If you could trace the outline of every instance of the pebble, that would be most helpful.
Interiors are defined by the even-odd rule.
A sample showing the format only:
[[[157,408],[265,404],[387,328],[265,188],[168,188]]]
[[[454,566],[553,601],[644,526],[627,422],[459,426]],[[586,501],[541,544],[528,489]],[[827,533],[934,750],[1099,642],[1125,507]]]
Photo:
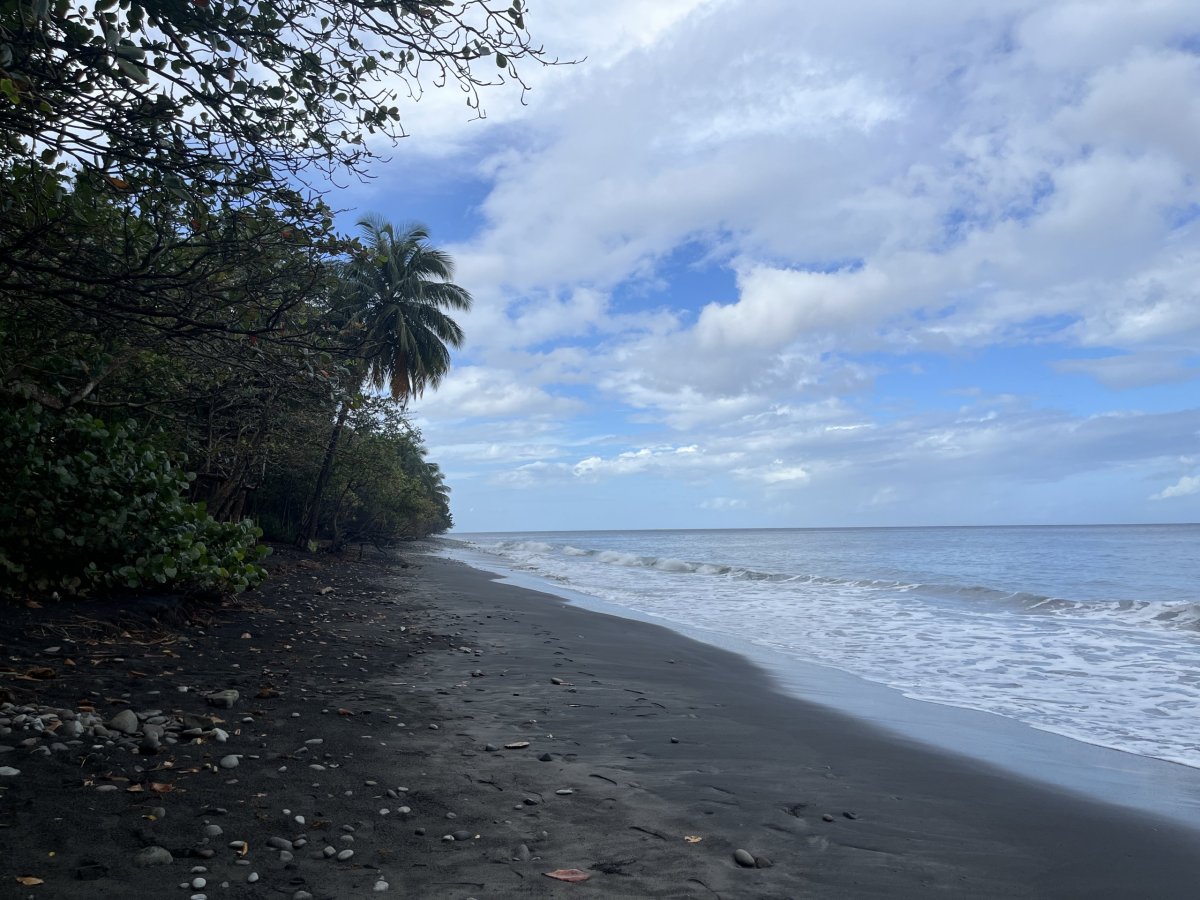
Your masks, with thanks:
[[[763,869],[772,867],[773,863],[767,856],[757,856],[754,860],[756,868]]]
[[[107,724],[109,728],[126,734],[134,734],[138,729],[138,719],[136,714],[132,710],[124,709],[114,715]]]
[[[145,848],[134,855],[133,865],[138,868],[143,868],[171,864],[174,858],[168,849],[158,846],[151,846]]]
[[[343,862],[348,860],[353,857],[354,853],[353,849],[344,849],[336,854],[336,861]]]
[[[0,766],[0,777],[14,777],[20,775],[20,770],[10,766]]]
[[[283,863],[290,863],[294,858],[294,854],[289,851],[284,850],[279,853],[279,860]]]
[[[191,885],[192,888],[198,890],[205,888],[207,885],[206,879],[202,877],[197,877],[192,880]]]
[[[293,850],[293,844],[291,841],[281,837],[273,836],[268,839],[267,843],[270,847],[281,850]]]
[[[740,848],[734,851],[733,857],[734,861],[740,866],[748,868],[755,868],[755,858],[749,852]]]
[[[376,892],[383,892],[389,889],[389,885],[386,881],[380,880],[375,883],[373,890]]]
[[[305,890],[297,890],[292,896],[292,900],[313,900],[313,895]]]
[[[211,693],[206,696],[206,702],[210,705],[222,708],[232,708],[238,700],[240,696],[238,691],[230,689]]]
[[[830,814],[822,814],[822,820],[826,822],[834,822],[834,817]]]
[[[221,768],[230,769],[237,767],[240,762],[238,755],[231,754],[221,758],[219,764]]]
[[[254,883],[259,880],[259,876],[257,872],[250,872],[245,880],[249,883]]]
[[[453,832],[451,836],[454,841],[468,841],[472,839],[472,832],[465,830],[460,830]]]
[[[204,827],[203,832],[206,837],[216,837],[223,834],[223,830],[219,825],[211,824]]]
[[[546,752],[538,756],[539,761],[547,762],[552,761],[553,758],[550,753]]]

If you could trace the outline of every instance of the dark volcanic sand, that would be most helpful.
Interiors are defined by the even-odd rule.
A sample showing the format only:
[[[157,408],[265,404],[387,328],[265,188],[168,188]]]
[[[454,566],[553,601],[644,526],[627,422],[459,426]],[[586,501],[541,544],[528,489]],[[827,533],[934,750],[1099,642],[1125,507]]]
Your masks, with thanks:
[[[409,569],[348,562],[314,569],[283,556],[274,582],[236,606],[198,611],[192,623],[148,628],[145,615],[125,637],[88,624],[64,628],[62,611],[18,610],[0,625],[1,672],[52,669],[53,678],[0,679],[21,704],[73,709],[88,699],[106,720],[122,709],[221,717],[229,739],[221,744],[206,721],[200,737],[145,756],[89,739],[45,755],[19,744],[34,732],[0,733],[0,764],[21,770],[0,780],[0,897],[85,898],[278,898],[723,897],[958,897],[1192,898],[1200,895],[1200,835],[1129,811],[1089,803],[893,737],[839,715],[783,696],[748,661],[658,627],[582,610],[449,561],[407,553]],[[134,854],[152,844],[171,850],[173,863],[134,868]],[[231,688],[242,695],[229,711],[205,706],[204,693]],[[270,837],[306,840],[289,863],[267,844]],[[591,873],[584,884],[558,883],[542,873],[571,867]],[[770,868],[741,869],[732,858],[736,848],[773,861]],[[326,858],[325,848],[355,851],[344,861]],[[236,769],[216,765],[229,754],[241,755]],[[248,842],[243,866],[230,841]],[[35,876],[45,883],[22,887],[16,876]],[[194,878],[206,878],[205,888],[180,887]]]

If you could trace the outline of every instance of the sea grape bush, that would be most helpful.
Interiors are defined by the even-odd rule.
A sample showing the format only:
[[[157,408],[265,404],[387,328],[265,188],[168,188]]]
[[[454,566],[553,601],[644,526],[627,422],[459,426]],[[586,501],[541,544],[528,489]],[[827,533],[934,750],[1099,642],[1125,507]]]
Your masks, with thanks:
[[[192,476],[183,470],[175,456],[155,444],[153,435],[135,423],[107,423],[81,410],[54,411],[33,403],[0,410],[0,591],[9,595],[46,594],[52,592],[82,594],[110,589],[135,589],[162,586],[239,592],[260,582],[265,574],[257,562],[269,549],[256,543],[262,532],[250,521],[217,522],[207,514],[204,505],[186,500]]]

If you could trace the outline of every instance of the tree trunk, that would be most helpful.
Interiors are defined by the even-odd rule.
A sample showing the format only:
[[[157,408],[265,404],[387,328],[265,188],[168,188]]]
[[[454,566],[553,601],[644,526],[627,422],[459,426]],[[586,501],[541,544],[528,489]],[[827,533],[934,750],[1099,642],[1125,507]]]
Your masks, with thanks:
[[[348,398],[341,406],[327,446],[321,469],[316,482],[306,518],[299,532],[297,543],[300,547],[307,547],[315,540],[320,520],[321,499],[330,477],[338,443],[351,409],[351,403]]]

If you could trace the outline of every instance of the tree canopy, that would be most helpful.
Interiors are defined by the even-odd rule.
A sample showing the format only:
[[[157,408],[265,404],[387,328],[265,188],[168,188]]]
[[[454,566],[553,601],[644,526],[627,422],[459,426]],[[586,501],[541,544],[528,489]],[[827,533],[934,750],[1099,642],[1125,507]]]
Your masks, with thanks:
[[[525,89],[521,65],[552,62],[530,39],[521,0],[507,7],[489,0],[136,0],[92,0],[76,6],[67,0],[0,0],[0,141],[7,156],[32,158],[58,170],[96,171],[120,191],[165,190],[181,200],[201,205],[266,198],[287,207],[298,200],[297,181],[309,168],[360,171],[381,146],[403,133],[401,104],[432,86],[454,85],[464,93],[467,104],[482,116],[481,89],[510,81]]]
[[[13,486],[0,535],[0,593],[107,589],[164,584],[234,591],[256,583],[256,539],[390,542],[450,528],[449,487],[404,414],[406,401],[439,384],[464,333],[450,314],[470,308],[467,291],[453,283],[453,263],[424,230],[366,218],[361,237],[338,234],[326,197],[333,174],[358,175],[402,133],[402,105],[430,86],[458,89],[478,116],[484,89],[509,81],[524,89],[523,65],[554,63],[530,38],[521,0],[351,0],[84,0],[0,0],[0,422],[5,423],[6,480]]]

